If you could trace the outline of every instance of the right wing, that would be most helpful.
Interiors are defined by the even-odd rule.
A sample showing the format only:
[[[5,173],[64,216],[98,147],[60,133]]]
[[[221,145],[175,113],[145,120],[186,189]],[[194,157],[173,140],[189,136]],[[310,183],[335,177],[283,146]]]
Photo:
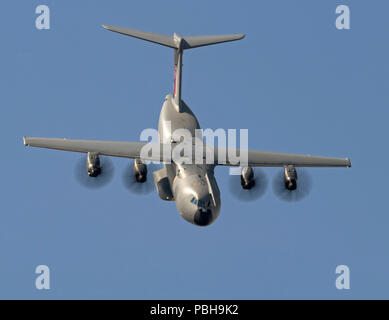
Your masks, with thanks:
[[[109,141],[87,140],[76,140],[52,138],[39,138],[23,137],[24,145],[28,146],[52,149],[84,153],[93,152],[97,153],[101,155],[129,158],[140,158],[142,148],[149,142],[121,142]],[[143,160],[159,161],[163,160],[160,155],[154,156],[150,155],[149,157],[142,157]]]

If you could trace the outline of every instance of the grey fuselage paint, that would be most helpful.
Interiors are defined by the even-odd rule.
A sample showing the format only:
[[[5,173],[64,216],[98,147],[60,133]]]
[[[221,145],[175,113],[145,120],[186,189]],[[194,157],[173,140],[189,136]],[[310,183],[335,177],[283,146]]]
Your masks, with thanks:
[[[196,225],[203,226],[209,225],[216,220],[220,212],[221,201],[220,200],[220,192],[214,174],[214,165],[202,164],[181,164],[173,162],[167,164],[163,164],[167,171],[168,178],[178,211],[185,220]],[[180,101],[180,108],[176,108],[173,95],[168,94],[166,97],[161,109],[158,126],[159,138],[161,143],[171,144],[174,149],[174,143],[172,133],[178,129],[185,129],[189,131],[194,139],[195,138],[196,130],[201,128],[196,117],[184,101]]]

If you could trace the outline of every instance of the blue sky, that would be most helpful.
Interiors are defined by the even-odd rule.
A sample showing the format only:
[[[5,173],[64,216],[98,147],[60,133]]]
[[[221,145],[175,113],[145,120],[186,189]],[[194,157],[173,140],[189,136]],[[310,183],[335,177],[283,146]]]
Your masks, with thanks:
[[[388,298],[389,277],[387,188],[388,86],[388,3],[384,1],[331,0],[265,1],[6,1],[2,3],[3,15],[0,20],[1,50],[0,132],[2,140],[0,239],[0,298],[145,298],[205,299],[320,298]],[[210,227],[200,228],[189,224],[179,216],[174,203],[161,201],[156,194],[135,196],[122,187],[121,172],[129,160],[113,159],[116,173],[112,183],[102,190],[86,190],[75,181],[73,173],[79,154],[23,147],[22,135],[31,136],[136,141],[144,128],[156,127],[161,105],[166,94],[173,90],[173,53],[170,49],[112,33],[101,28],[102,23],[167,34],[175,32],[185,35],[247,33],[244,41],[188,51],[184,58],[183,98],[196,114],[203,128],[249,128],[249,146],[253,149],[345,157],[350,155],[353,165],[352,169],[310,169],[314,187],[309,197],[298,203],[283,203],[270,190],[257,202],[241,203],[231,196],[228,189],[228,168],[217,168],[216,173],[222,196],[222,209],[219,219]],[[347,3],[351,10],[351,30],[340,31],[335,28],[335,7]],[[350,267],[352,289],[340,291],[335,288],[335,267],[343,263]],[[35,266],[47,264],[51,271],[51,290],[39,291],[35,288]],[[51,10],[51,30],[35,29],[35,7],[45,3]],[[265,170],[270,180],[279,170],[270,168]]]

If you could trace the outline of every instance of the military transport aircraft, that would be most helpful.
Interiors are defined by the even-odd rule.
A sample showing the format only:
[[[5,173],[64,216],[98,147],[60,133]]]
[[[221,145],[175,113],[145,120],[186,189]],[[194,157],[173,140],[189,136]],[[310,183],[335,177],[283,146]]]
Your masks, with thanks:
[[[175,201],[177,209],[181,216],[190,223],[201,226],[210,225],[219,215],[221,203],[220,194],[214,174],[214,168],[218,165],[241,167],[240,175],[240,188],[249,192],[255,185],[255,181],[253,167],[282,167],[282,188],[291,193],[299,189],[296,167],[351,167],[350,158],[335,158],[246,150],[247,163],[235,162],[231,160],[228,151],[222,162],[218,156],[218,147],[213,147],[214,155],[213,163],[181,161],[174,159],[165,162],[165,152],[160,152],[151,156],[141,156],[142,150],[148,142],[124,142],[102,141],[23,137],[24,144],[28,146],[86,153],[86,168],[85,176],[89,179],[97,179],[104,171],[104,167],[100,161],[100,156],[114,156],[134,159],[132,171],[134,180],[139,184],[145,183],[147,179],[147,160],[158,161],[162,163],[162,168],[153,172],[154,184],[161,199]],[[175,33],[169,36],[123,28],[103,25],[105,29],[172,48],[174,49],[174,92],[166,96],[160,113],[158,130],[160,149],[174,151],[178,143],[172,133],[178,129],[188,129],[194,138],[200,126],[196,116],[181,98],[182,84],[182,67],[183,51],[194,48],[243,39],[245,35],[241,34],[208,36],[181,36]],[[237,153],[245,151],[236,149]]]

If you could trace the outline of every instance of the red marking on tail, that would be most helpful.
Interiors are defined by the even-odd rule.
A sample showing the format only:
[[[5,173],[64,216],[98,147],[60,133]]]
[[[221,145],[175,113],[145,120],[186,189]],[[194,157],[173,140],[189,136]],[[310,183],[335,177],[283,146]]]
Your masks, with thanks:
[[[174,69],[174,94],[176,97],[177,87],[177,66],[175,66]]]

